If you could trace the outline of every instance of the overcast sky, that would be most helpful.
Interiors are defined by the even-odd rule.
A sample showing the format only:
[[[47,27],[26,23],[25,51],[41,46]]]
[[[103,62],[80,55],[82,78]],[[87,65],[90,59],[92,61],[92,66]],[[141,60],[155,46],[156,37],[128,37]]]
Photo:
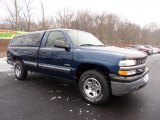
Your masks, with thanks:
[[[34,2],[32,6],[34,9],[33,16],[40,17],[40,9],[41,9],[40,5],[40,1],[42,1],[44,5],[46,16],[54,16],[57,11],[62,10],[65,8],[70,9],[75,11],[85,9],[89,10],[93,12],[100,13],[104,11],[105,11],[108,13],[112,13],[117,15],[121,17],[119,18],[126,19],[132,22],[140,25],[143,26],[150,23],[155,23],[160,24],[160,0],[34,0]],[[0,16],[1,18],[7,15],[8,13],[1,8],[3,8],[3,4],[1,4],[0,9]]]

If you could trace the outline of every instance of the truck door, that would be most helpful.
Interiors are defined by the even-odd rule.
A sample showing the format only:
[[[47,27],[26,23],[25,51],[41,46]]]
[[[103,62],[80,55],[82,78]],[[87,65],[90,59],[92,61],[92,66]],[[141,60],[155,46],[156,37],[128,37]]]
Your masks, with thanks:
[[[55,40],[66,40],[66,42],[68,42],[63,32],[59,31],[50,31],[47,36],[45,44],[41,46],[40,50],[39,48],[38,61],[38,66],[41,72],[53,75],[59,77],[67,79],[71,79],[72,55],[72,49],[59,48],[55,47],[54,48],[54,44]]]

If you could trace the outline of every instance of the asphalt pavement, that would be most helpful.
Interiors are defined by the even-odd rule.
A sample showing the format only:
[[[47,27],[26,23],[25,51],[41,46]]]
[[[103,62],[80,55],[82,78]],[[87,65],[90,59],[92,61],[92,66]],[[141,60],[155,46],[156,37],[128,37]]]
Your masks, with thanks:
[[[110,102],[103,105],[92,105],[83,100],[80,95],[78,91],[77,86],[67,82],[44,75],[40,74],[30,73],[29,74],[26,81],[19,81],[15,79],[12,67],[6,64],[5,60],[0,60],[0,120],[160,120],[160,59],[160,55],[153,55],[148,57],[147,63],[150,70],[149,75],[149,83],[144,88],[124,96],[118,97],[112,97],[112,100]]]

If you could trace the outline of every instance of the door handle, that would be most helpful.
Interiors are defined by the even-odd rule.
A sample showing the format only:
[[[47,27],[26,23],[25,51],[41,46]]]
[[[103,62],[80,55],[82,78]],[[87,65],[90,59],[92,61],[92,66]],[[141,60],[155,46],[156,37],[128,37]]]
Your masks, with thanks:
[[[47,54],[47,51],[44,51],[41,53],[46,54]]]

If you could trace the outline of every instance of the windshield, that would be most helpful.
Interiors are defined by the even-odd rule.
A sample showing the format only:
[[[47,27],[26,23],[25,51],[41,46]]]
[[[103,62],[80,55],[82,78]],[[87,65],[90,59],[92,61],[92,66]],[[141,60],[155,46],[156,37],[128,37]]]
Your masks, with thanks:
[[[91,34],[86,32],[75,30],[70,30],[72,31],[67,31],[68,34],[70,38],[74,44],[74,45],[79,46],[104,46],[104,45],[101,41]]]

